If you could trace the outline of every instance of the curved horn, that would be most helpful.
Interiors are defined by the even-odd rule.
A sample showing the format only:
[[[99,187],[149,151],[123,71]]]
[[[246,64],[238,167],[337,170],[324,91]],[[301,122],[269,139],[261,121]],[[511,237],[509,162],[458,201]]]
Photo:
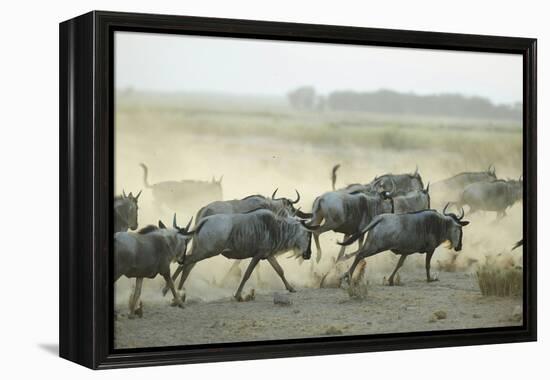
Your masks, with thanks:
[[[142,191],[141,189],[135,197],[136,202],[137,201],[142,192]]]
[[[416,176],[418,173],[418,166],[417,164],[415,170],[414,175]]]
[[[297,197],[295,201],[289,201],[293,204],[295,204],[299,202],[301,197],[300,196],[300,192],[299,194],[298,190],[295,189],[295,191],[297,195]]]
[[[393,195],[396,189],[396,185],[394,179],[392,178],[391,177],[392,189],[390,193],[390,196],[394,196]]]
[[[447,209],[450,203],[451,202],[447,202],[447,203],[444,208],[442,212],[444,215],[448,215],[446,212]]]
[[[173,228],[177,229],[178,228],[177,225],[176,217],[176,213],[174,213],[173,222]]]
[[[425,190],[426,193],[429,193],[430,182],[428,182],[428,184]]]
[[[184,229],[185,232],[189,231],[189,229],[191,225],[193,218],[192,216],[188,223]]]
[[[275,197],[278,190],[278,188],[276,188],[271,197],[274,201],[276,198]]]
[[[461,208],[461,215],[457,218],[460,220],[462,220],[464,216],[464,210],[462,206]]]
[[[122,193],[123,197],[126,198],[127,196],[123,188]]]

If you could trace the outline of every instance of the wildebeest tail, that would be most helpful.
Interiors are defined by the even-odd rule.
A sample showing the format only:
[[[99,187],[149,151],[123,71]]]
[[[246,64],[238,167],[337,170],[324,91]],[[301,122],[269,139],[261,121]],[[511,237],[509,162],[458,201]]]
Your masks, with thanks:
[[[517,242],[515,244],[512,249],[513,250],[514,250],[519,247],[523,245],[523,239],[522,239]]]
[[[368,225],[358,232],[354,234],[352,234],[349,238],[342,242],[337,242],[337,244],[344,246],[350,245],[356,241],[362,236],[373,228],[378,224],[380,223],[382,219],[380,218],[374,218]]]
[[[333,192],[335,190],[335,186],[337,177],[337,172],[341,165],[340,164],[336,164],[332,169],[331,178],[332,184],[332,188]]]
[[[142,163],[138,164],[141,166],[144,172],[143,180],[144,182],[144,186],[147,188],[152,188],[152,187],[148,182],[148,169],[146,165]]]

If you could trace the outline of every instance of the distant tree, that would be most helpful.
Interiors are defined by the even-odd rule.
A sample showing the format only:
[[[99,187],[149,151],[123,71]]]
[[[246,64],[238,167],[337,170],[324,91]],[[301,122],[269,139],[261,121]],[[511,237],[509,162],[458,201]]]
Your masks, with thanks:
[[[296,89],[288,93],[287,96],[289,102],[292,107],[298,109],[307,109],[309,110],[313,108],[315,103],[316,95],[315,89],[311,86],[304,86]]]

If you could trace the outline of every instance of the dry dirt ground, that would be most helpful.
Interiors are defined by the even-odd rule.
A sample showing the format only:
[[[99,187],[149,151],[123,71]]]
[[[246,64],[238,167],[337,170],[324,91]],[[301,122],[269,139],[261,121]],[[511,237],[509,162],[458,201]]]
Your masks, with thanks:
[[[207,302],[190,294],[184,309],[169,306],[169,298],[160,298],[160,287],[144,295],[144,317],[131,320],[126,317],[126,303],[121,301],[117,306],[118,315],[115,324],[116,347],[122,348],[162,346],[313,337],[332,335],[353,335],[508,326],[521,325],[521,321],[513,312],[521,303],[521,298],[482,297],[471,273],[439,273],[439,282],[425,283],[423,270],[416,269],[401,273],[402,286],[388,287],[379,280],[369,285],[367,298],[361,300],[351,299],[346,290],[339,288],[299,288],[297,293],[288,294],[292,304],[287,306],[273,304],[274,292],[285,293],[282,287],[271,289],[256,289],[256,299],[248,302],[235,302],[230,295],[235,289],[217,288],[220,299]],[[447,318],[439,319],[433,313],[444,312]]]

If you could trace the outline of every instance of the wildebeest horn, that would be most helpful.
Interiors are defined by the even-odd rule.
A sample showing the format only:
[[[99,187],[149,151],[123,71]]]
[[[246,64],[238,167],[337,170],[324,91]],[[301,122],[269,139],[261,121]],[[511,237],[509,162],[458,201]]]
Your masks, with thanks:
[[[140,192],[135,196],[136,201],[137,201],[139,197],[142,192],[142,190],[138,191]]]
[[[123,188],[122,193],[123,197],[126,198],[127,197],[125,192]]]
[[[444,208],[442,213],[445,215],[448,215],[446,212],[447,209],[450,203],[451,202],[447,202],[447,203]]]
[[[271,198],[275,200],[275,196],[278,190],[278,188],[276,188],[271,197]]]
[[[173,228],[177,229],[178,228],[177,225],[176,217],[176,213],[174,213],[173,222]]]
[[[159,219],[158,224],[159,228],[164,229],[166,229],[166,227],[162,221],[160,220]]]
[[[184,229],[185,232],[189,231],[189,229],[191,225],[193,218],[192,216],[188,223]]]
[[[464,209],[465,208],[461,207],[461,215],[457,218],[460,220],[462,220],[464,216]]]
[[[418,173],[418,166],[417,164],[415,170],[414,175],[416,176]]]
[[[428,184],[425,190],[426,193],[429,193],[430,182],[428,182]]]
[[[297,197],[295,201],[289,201],[293,204],[295,204],[299,202],[301,197],[300,196],[299,192],[297,192],[299,191],[295,189],[295,191],[297,195]]]

